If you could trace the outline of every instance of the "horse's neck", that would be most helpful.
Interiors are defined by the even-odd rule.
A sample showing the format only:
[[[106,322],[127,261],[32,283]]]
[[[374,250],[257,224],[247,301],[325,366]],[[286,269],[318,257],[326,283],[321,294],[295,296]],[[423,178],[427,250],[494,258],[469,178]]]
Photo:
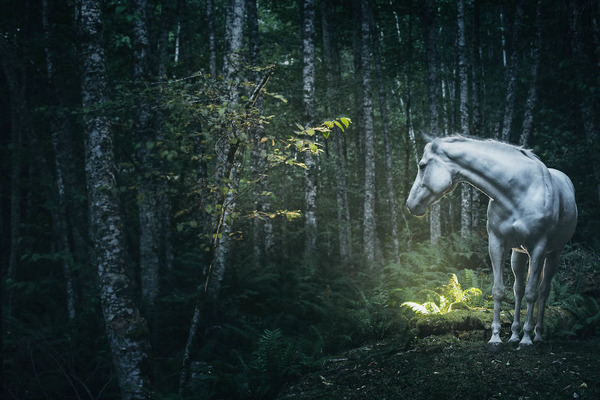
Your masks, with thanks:
[[[472,142],[460,145],[462,153],[455,153],[453,159],[457,166],[459,180],[467,182],[479,189],[499,204],[514,208],[522,201],[523,197],[519,187],[524,175],[523,170],[529,170],[535,174],[541,173],[544,177],[548,170],[539,172],[537,170],[545,167],[540,161],[532,158],[516,150],[507,150],[490,146],[485,143]],[[546,184],[543,182],[532,182],[527,185]]]

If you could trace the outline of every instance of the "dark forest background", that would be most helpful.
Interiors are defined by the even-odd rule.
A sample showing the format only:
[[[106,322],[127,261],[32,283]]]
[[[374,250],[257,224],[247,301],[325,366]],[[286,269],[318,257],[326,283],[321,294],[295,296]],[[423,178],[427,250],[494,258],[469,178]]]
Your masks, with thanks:
[[[451,295],[469,287],[479,290],[468,307],[487,307],[490,301],[491,283],[485,231],[486,197],[466,186],[455,191],[421,219],[409,215],[404,204],[427,136],[459,134],[502,140],[532,149],[548,166],[564,171],[575,184],[579,213],[578,229],[564,256],[549,302],[570,312],[572,323],[548,333],[557,337],[584,337],[600,333],[600,155],[600,3],[595,0],[552,1],[458,0],[259,0],[3,0],[0,5],[0,178],[2,306],[2,386],[5,399],[139,399],[273,398],[282,386],[326,356],[391,334],[411,339],[409,301],[433,312],[447,312]]]

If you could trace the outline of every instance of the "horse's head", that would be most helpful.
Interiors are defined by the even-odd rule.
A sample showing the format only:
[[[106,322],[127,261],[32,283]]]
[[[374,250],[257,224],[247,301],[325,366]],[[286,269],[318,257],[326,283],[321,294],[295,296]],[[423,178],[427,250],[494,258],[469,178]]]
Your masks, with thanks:
[[[417,216],[424,216],[428,207],[437,201],[447,193],[451,192],[457,186],[453,181],[452,171],[445,157],[439,153],[439,146],[437,141],[433,141],[425,146],[424,154],[418,165],[418,173],[414,182],[407,200],[407,206],[410,212]]]

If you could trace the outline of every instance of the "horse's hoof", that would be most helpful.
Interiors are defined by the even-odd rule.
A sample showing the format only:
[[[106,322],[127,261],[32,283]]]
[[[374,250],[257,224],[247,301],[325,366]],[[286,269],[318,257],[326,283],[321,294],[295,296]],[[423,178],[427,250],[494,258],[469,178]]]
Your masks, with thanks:
[[[533,344],[531,341],[525,342],[521,341],[518,346],[519,349],[522,350],[528,350],[533,348]]]
[[[518,336],[515,336],[511,337],[508,341],[509,343],[514,344],[518,344],[520,342],[520,338]]]
[[[496,353],[501,351],[502,349],[502,342],[488,342],[487,347],[488,351],[491,352]]]

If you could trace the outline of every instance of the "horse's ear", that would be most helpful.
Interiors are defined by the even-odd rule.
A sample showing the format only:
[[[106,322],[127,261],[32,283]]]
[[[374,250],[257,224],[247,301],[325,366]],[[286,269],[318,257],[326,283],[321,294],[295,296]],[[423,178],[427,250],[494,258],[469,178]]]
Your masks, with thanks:
[[[434,136],[429,135],[425,133],[422,134],[422,135],[426,142],[428,143],[432,142],[435,138]]]

